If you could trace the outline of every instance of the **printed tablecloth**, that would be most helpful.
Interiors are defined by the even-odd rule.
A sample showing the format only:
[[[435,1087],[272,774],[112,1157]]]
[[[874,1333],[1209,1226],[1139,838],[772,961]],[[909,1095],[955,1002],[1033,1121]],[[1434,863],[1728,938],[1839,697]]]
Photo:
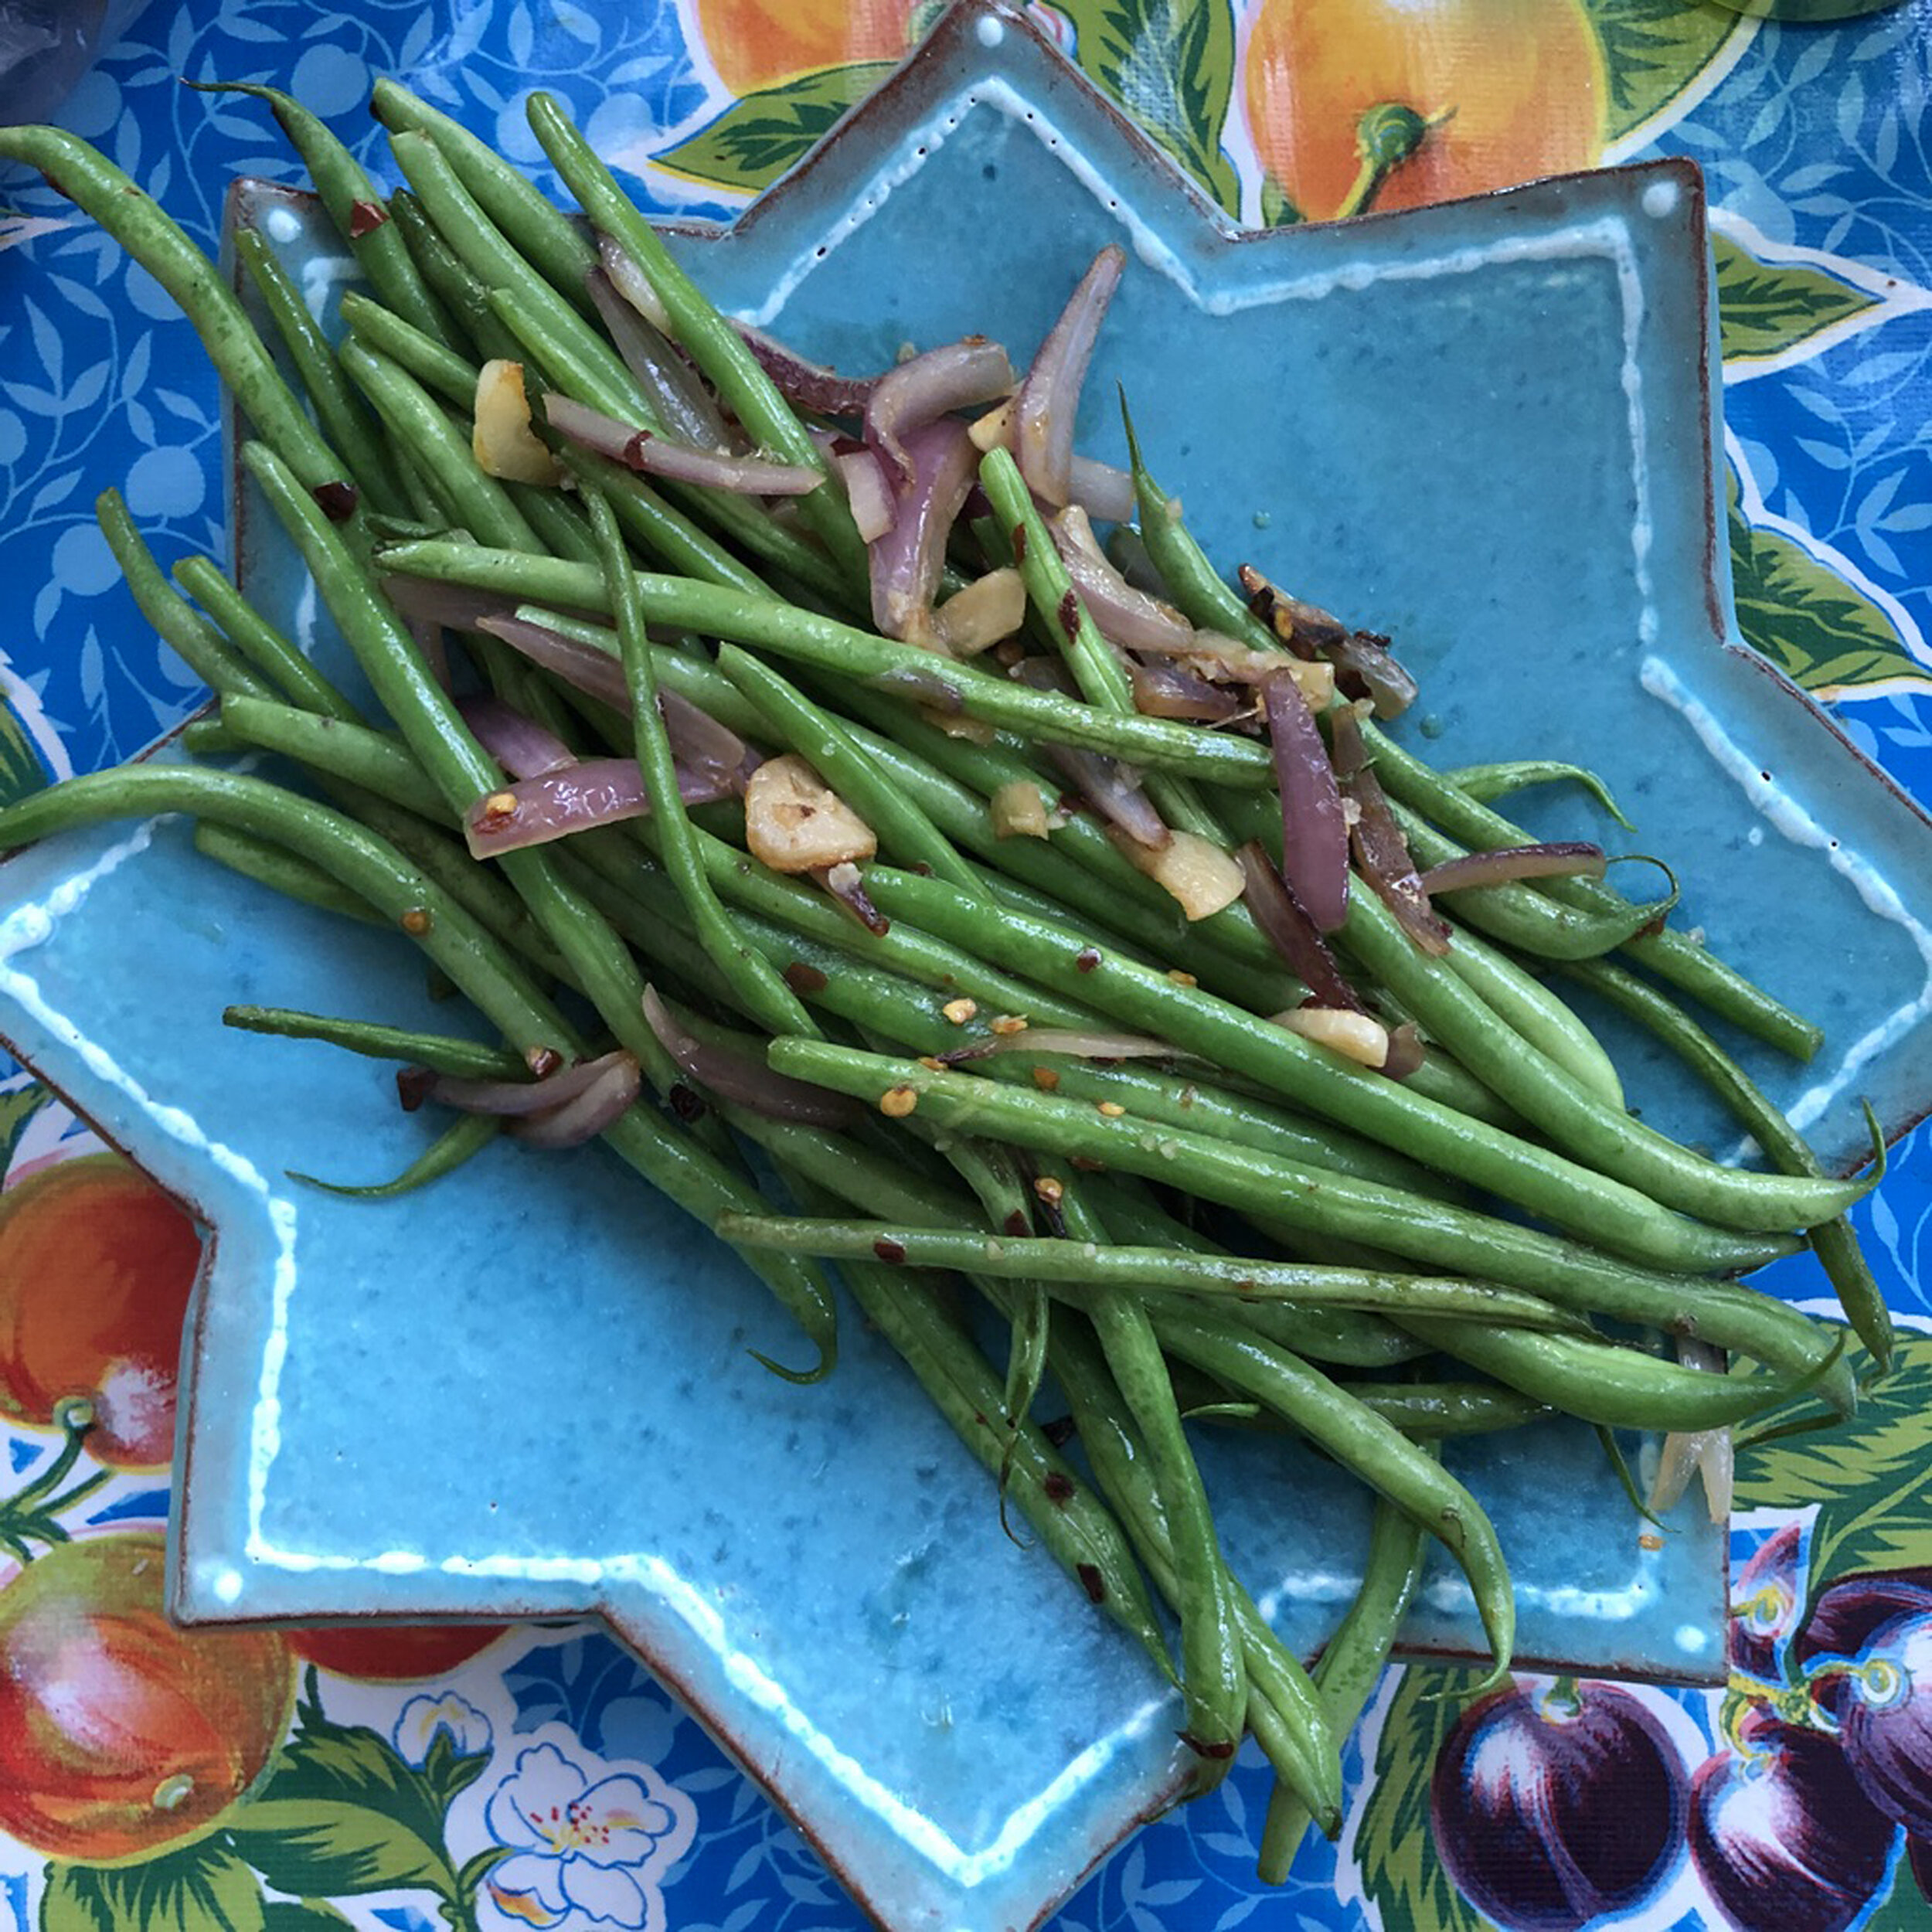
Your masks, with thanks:
[[[10,1198],[0,1215],[0,1544],[19,1566],[0,1589],[0,1927],[86,1932],[539,1927],[835,1932],[862,1921],[815,1858],[646,1672],[596,1627],[179,1636],[158,1608],[177,1335],[196,1253],[177,1216],[23,1074],[0,1090]],[[1033,15],[1222,208],[1251,223],[1325,219],[1640,155],[1687,155],[1707,173],[1720,294],[1737,609],[1747,640],[1829,705],[1844,731],[1908,791],[1932,798],[1932,0],[1832,28],[1781,28],[1682,0],[1060,0]],[[1906,1335],[1898,1369],[1850,1424],[1749,1451],[1739,1464],[1730,1689],[1696,1694],[1531,1679],[1466,1715],[1442,1671],[1392,1670],[1347,1756],[1351,1802],[1340,1845],[1309,1844],[1281,1891],[1253,1877],[1267,1778],[1247,1757],[1218,1792],[1133,1838],[1061,1910],[1055,1932],[1216,1932],[1240,1924],[1447,1932],[1476,1925],[1798,1927],[1932,1924],[1932,1338],[1921,1265],[1932,1160],[1920,1131],[1903,1145],[1859,1224]],[[932,17],[906,0],[139,0],[110,14],[103,53],[60,111],[212,244],[231,176],[294,176],[265,113],[176,84],[217,77],[287,87],[386,174],[365,99],[374,76],[396,73],[525,164],[540,161],[521,110],[533,86],[556,91],[658,208],[729,218],[876,84]],[[153,281],[38,180],[0,176],[0,791],[133,754],[186,716],[202,695],[136,616],[89,507],[114,483],[164,557],[223,546],[220,432],[213,389],[192,337]],[[1357,124],[1380,103],[1413,109],[1405,157],[1364,162]],[[30,1713],[9,1659],[53,1644],[62,1696]],[[116,1735],[127,1775],[82,1780],[69,1741]]]

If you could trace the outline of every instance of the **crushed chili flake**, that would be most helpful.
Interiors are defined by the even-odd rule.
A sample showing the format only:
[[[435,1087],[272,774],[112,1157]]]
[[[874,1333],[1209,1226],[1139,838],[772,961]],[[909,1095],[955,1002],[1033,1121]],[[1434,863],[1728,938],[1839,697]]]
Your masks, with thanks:
[[[828,983],[827,976],[822,971],[804,961],[793,961],[784,968],[783,977],[791,990],[802,996],[824,990]]]
[[[1076,957],[1074,962],[1077,969],[1083,974],[1091,972],[1101,964],[1103,956],[1098,949],[1090,946],[1083,949]]]
[[[880,1111],[891,1118],[903,1118],[915,1112],[918,1102],[918,1094],[913,1087],[901,1084],[889,1089],[881,1097],[879,1104]]]
[[[873,1242],[873,1253],[881,1262],[895,1265],[903,1264],[906,1258],[906,1250],[903,1244],[896,1240],[883,1238]]]
[[[379,201],[359,199],[352,203],[348,233],[351,241],[362,239],[390,219],[388,209]]]
[[[1024,1017],[1009,1015],[995,1016],[990,1023],[990,1030],[998,1036],[1010,1036],[1027,1030],[1029,1022]]]
[[[1055,1070],[1043,1066],[1036,1066],[1031,1070],[1033,1083],[1043,1090],[1050,1093],[1056,1090],[1060,1083],[1060,1075]]]
[[[961,997],[947,1002],[941,1009],[943,1016],[954,1026],[963,1026],[977,1015],[978,1009],[976,1002],[969,997]]]
[[[1043,1491],[1047,1499],[1063,1507],[1076,1494],[1076,1486],[1071,1478],[1062,1471],[1049,1471],[1042,1482]]]
[[[1097,1566],[1086,1561],[1076,1564],[1076,1573],[1090,1601],[1097,1605],[1104,1604],[1107,1597],[1104,1579]]]
[[[318,485],[311,492],[314,499],[332,522],[346,522],[355,515],[359,496],[355,485],[345,480],[338,479]]]

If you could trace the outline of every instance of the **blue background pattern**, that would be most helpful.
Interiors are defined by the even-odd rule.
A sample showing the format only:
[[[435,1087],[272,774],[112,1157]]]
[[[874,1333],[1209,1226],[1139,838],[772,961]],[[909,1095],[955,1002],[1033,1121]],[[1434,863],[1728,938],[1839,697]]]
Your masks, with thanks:
[[[1885,15],[1832,30],[1762,28],[1748,34],[1716,84],[1641,151],[1687,155],[1706,168],[1714,206],[1779,249],[1818,251],[1897,281],[1876,321],[1771,371],[1739,371],[1726,405],[1735,448],[1764,508],[1892,603],[1918,656],[1932,622],[1932,0],[1917,0]],[[52,767],[104,765],[133,753],[189,713],[200,694],[140,624],[92,522],[96,493],[117,484],[164,560],[223,546],[216,390],[194,337],[148,277],[42,183],[0,175],[0,203],[39,232],[17,250],[0,246],[0,648],[16,702]],[[122,11],[116,39],[60,117],[149,187],[199,240],[214,243],[226,182],[239,172],[295,179],[266,110],[251,100],[192,94],[177,79],[269,80],[298,93],[383,177],[381,138],[363,106],[372,77],[395,71],[545,177],[520,111],[532,86],[559,92],[605,153],[638,162],[703,126],[727,98],[671,0],[601,3],[381,0],[338,11],[301,0],[152,0]],[[467,1696],[487,1680],[515,1711],[512,1735],[560,1724],[607,1760],[653,1765],[697,1807],[699,1842],[665,1883],[668,1922],[687,1932],[845,1932],[862,1921],[816,1859],[643,1669],[596,1629],[523,1632],[450,1684]],[[1216,1932],[1240,1924],[1331,1929],[1373,1923],[1365,1906],[1337,1895],[1337,1853],[1310,1847],[1284,1893],[1262,1895],[1252,1879],[1267,1781],[1251,1750],[1219,1794],[1141,1832],[1083,1889],[1054,1923],[1062,1932]],[[1924,1254],[1932,1223],[1930,1128],[1899,1148],[1893,1179],[1859,1218],[1900,1313],[1932,1327]],[[1909,791],[1932,798],[1932,716],[1922,686],[1842,702],[1842,726]],[[25,1849],[0,1845],[0,1927],[32,1924],[39,1864]],[[165,1490],[123,1478],[93,1506],[94,1522],[160,1521]],[[435,1922],[416,1906],[385,1900],[344,1904],[353,1923],[421,1932]],[[724,216],[730,209],[659,175],[644,190],[659,206]],[[16,1477],[52,1451],[44,1435],[6,1439]],[[1702,1736],[1714,1739],[1714,1699],[1679,1700]],[[1695,1900],[1645,1927],[1714,1923]],[[1756,1524],[1735,1532],[1740,1560],[1768,1532]]]

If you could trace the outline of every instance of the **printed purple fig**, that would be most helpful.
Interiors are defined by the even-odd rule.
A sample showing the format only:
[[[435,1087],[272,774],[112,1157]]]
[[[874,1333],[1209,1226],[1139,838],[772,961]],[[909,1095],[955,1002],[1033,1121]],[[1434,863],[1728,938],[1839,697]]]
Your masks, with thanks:
[[[1843,1578],[1821,1593],[1791,1648],[1810,1681],[1813,1698],[1835,1719],[1842,1716],[1852,1679],[1849,1673],[1833,1669],[1827,1660],[1856,1662],[1871,1649],[1882,1629],[1901,1620],[1932,1615],[1932,1570],[1866,1573]]]
[[[1630,1912],[1667,1883],[1682,1851],[1687,1802],[1685,1767],[1659,1719],[1636,1695],[1606,1684],[1563,1681],[1547,1692],[1512,1686],[1482,1699],[1464,1713],[1440,1751],[1430,1786],[1433,1836],[1444,1866],[1463,1895],[1509,1932],[1572,1932],[1602,1915]]]
[[[1699,1768],[1692,1778],[1689,1835],[1693,1866],[1726,1922],[1741,1932],[1842,1932],[1861,1916],[1884,1881],[1896,1829],[1868,1801],[1832,1737],[1825,1733],[1788,1726],[1760,1709],[1740,1725],[1740,1749],[1719,1752]]]
[[[1801,1587],[1802,1526],[1794,1523],[1780,1529],[1755,1552],[1733,1581],[1730,1597],[1728,1658],[1733,1669],[1767,1683],[1777,1684],[1782,1679],[1779,1651],[1797,1622]]]
[[[1932,1837],[1932,1611],[1917,1611],[1880,1625],[1838,1681],[1842,1688],[1835,1702],[1841,1747],[1845,1762],[1866,1795],[1877,1808],[1917,1838]]]

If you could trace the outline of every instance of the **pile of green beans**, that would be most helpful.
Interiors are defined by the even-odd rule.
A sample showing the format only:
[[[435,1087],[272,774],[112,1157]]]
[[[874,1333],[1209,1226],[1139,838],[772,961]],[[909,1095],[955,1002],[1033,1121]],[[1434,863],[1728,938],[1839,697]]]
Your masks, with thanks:
[[[1733,1278],[1808,1242],[1881,1369],[1891,1348],[1883,1305],[1843,1217],[1862,1187],[1829,1178],[1705,1022],[1809,1053],[1816,1032],[1727,964],[1603,884],[1556,879],[1455,893],[1447,954],[1425,956],[1358,877],[1337,951],[1368,1002],[1427,1042],[1423,1071],[1398,1081],[1276,1023],[1302,992],[1241,901],[1192,922],[1077,808],[1039,838],[1005,835],[992,801],[1015,782],[1058,796],[1043,748],[1067,746],[1134,767],[1168,824],[1221,846],[1281,836],[1271,757],[1257,739],[1141,715],[1118,658],[1073,591],[1019,468],[996,448],[981,474],[1001,555],[954,541],[960,570],[1022,563],[1031,640],[1064,655],[1074,696],[1035,689],[869,630],[865,547],[811,434],[551,100],[532,98],[532,129],[583,209],[643,270],[677,345],[752,442],[825,476],[785,522],[754,499],[641,479],[604,459],[559,447],[567,488],[500,481],[477,461],[470,420],[482,364],[517,359],[529,385],[655,429],[657,419],[585,295],[592,243],[485,145],[391,81],[375,97],[405,188],[386,196],[316,117],[262,87],[362,275],[328,342],[259,235],[240,238],[264,326],[155,202],[84,142],[52,128],[0,128],[0,157],[36,166],[118,238],[182,305],[250,427],[242,458],[375,694],[363,713],[203,557],[162,570],[111,492],[100,520],[144,614],[217,696],[186,743],[211,762],[142,765],[71,779],[0,811],[6,849],[116,816],[189,813],[209,857],[301,898],[402,932],[500,1036],[500,1046],[400,1030],[371,1017],[233,1009],[232,1024],[472,1079],[518,1079],[614,1044],[637,1058],[647,1094],[603,1133],[621,1161],[737,1248],[798,1322],[812,1353],[795,1378],[834,1371],[839,1306],[827,1262],[1069,1576],[1177,1685],[1201,1791],[1252,1731],[1278,1776],[1261,1863],[1280,1877],[1307,1822],[1338,1828],[1341,1742],[1387,1658],[1430,1537],[1461,1565],[1502,1674],[1510,1665],[1515,1609],[1502,1542],[1435,1439],[1560,1412],[1610,1430],[1719,1430],[1801,1395],[1842,1410],[1856,1397],[1842,1333]],[[611,662],[629,715],[551,679],[483,631],[451,641],[455,682],[503,699],[585,755],[636,757],[651,815],[479,863],[457,836],[466,810],[505,781],[383,585],[408,578],[485,595]],[[1226,1560],[1194,1444],[1217,1418],[1292,1430],[1379,1498],[1364,1587],[1311,1676],[1274,1634]],[[681,804],[660,697],[695,703],[764,753],[801,756],[878,836],[860,880],[875,920],[751,856],[741,813]],[[1553,991],[1575,980],[1657,1033],[1757,1139],[1769,1172],[1723,1168],[1635,1121],[1605,1050]],[[1367,750],[1421,862],[1522,840],[1491,802],[1522,782],[1596,782],[1566,767],[1443,774],[1365,719]],[[1198,546],[1134,451],[1141,552],[1185,618],[1268,653],[1283,648]],[[835,1130],[702,1088],[645,1019],[648,988],[705,1048],[859,1103]],[[492,1141],[490,1121],[459,1115],[381,1195],[430,1183]],[[947,1284],[964,1281],[1009,1345],[998,1366]],[[301,772],[303,792],[218,760],[266,750]],[[1731,1352],[1729,1376],[1679,1366],[1670,1345],[1692,1337]],[[1159,1043],[1145,1060],[1067,1041],[1126,1032]],[[919,709],[940,684],[953,716]]]

